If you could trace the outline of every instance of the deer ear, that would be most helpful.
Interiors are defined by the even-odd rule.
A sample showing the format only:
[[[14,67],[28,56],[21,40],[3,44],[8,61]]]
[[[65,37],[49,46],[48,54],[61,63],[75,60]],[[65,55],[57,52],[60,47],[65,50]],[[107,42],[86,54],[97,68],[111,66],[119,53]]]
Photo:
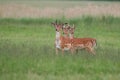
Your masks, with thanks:
[[[57,20],[55,22],[57,25]]]
[[[65,23],[63,24],[67,24],[69,23]]]
[[[54,25],[56,24],[52,22],[51,24]]]

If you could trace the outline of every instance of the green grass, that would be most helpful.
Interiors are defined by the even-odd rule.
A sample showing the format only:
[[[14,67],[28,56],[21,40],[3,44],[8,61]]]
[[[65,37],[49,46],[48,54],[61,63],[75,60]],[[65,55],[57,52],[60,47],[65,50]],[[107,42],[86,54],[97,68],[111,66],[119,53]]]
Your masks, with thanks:
[[[95,56],[83,50],[80,50],[77,54],[71,55],[70,52],[65,52],[64,56],[63,57],[60,51],[59,55],[55,55],[54,43],[55,37],[55,30],[53,26],[52,27],[51,22],[55,21],[57,19],[24,19],[4,19],[6,18],[0,19],[0,80],[119,80],[120,78],[120,36],[119,32],[120,24],[120,18],[108,17],[102,16],[104,17],[95,17],[85,16],[81,18],[67,19],[63,17],[64,18],[62,18],[58,20],[64,22],[74,23],[76,28],[75,35],[77,37],[92,37],[97,39],[97,43],[96,54]]]

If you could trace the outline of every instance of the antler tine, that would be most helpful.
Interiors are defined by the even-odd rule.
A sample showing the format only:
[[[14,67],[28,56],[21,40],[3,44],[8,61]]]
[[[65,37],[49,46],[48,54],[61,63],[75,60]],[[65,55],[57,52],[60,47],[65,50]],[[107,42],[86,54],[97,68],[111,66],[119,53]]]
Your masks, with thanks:
[[[57,21],[56,19],[56,23],[57,25]]]

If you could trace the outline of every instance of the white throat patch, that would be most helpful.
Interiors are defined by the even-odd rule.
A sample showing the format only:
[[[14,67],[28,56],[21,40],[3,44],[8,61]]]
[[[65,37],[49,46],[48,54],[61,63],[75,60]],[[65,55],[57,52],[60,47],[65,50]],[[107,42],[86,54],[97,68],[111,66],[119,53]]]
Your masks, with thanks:
[[[60,38],[60,32],[56,31],[56,39]]]
[[[60,43],[61,45],[60,36],[60,32],[56,31],[56,42],[55,40],[56,48],[62,49],[61,48]]]

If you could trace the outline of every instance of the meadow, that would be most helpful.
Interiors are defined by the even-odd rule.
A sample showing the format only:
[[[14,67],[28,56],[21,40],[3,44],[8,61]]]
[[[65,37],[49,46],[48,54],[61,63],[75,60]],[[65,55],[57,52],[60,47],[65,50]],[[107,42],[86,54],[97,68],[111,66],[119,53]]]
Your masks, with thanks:
[[[120,24],[120,19],[119,15],[118,16],[104,15],[95,16],[87,15],[75,17],[69,17],[61,15],[63,17],[56,17],[58,16],[52,17],[43,17],[41,18],[38,14],[37,17],[39,18],[33,17],[35,16],[29,17],[28,17],[32,15],[28,15],[27,17],[22,16],[17,16],[18,14],[11,16],[12,15],[4,16],[1,12],[0,19],[0,80],[119,80],[120,78]],[[54,42],[55,38],[55,28],[50,24],[56,20],[56,19],[61,22],[67,22],[71,24],[75,24],[76,29],[75,30],[75,37],[89,37],[96,38],[97,42],[96,53],[96,55],[93,55],[84,50],[79,50],[79,52],[73,55],[68,51],[65,52],[62,56],[61,51],[59,51],[59,55],[55,54]],[[1,5],[6,5],[6,3],[1,3]],[[4,14],[4,7],[3,11],[2,9],[0,9]],[[30,3],[29,3],[29,5],[35,5]],[[68,8],[71,4],[67,6]],[[119,12],[115,14],[118,14],[120,13]],[[18,4],[22,4],[24,3],[20,3]],[[19,3],[14,3],[17,4]],[[120,3],[115,3],[118,4]]]
[[[97,39],[97,43],[96,54],[95,56],[83,50],[80,50],[79,53],[72,55],[69,51],[65,53],[63,57],[59,51],[59,55],[55,55],[54,43],[55,37],[55,30],[53,26],[51,25],[51,21],[56,21],[53,19],[0,19],[0,70],[1,80],[22,80],[20,79],[27,80],[60,80],[64,80],[68,79],[71,80],[75,79],[77,80],[81,79],[86,80],[111,80],[116,79],[114,80],[119,80],[120,76],[120,68],[119,70],[120,64],[120,43],[119,24],[120,18],[106,17],[99,18],[91,17],[83,17],[79,19],[66,20],[68,19],[60,19],[64,21],[66,21],[72,24],[73,23],[75,24],[76,28],[75,36],[78,37],[92,37]]]

